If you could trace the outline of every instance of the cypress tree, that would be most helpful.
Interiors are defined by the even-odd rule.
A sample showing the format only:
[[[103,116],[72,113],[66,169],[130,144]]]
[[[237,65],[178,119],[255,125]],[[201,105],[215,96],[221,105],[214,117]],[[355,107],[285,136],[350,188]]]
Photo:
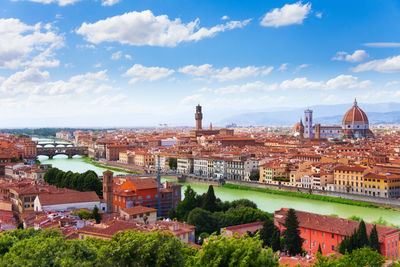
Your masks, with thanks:
[[[93,209],[92,213],[94,220],[95,218],[96,224],[99,224],[101,222],[102,216],[99,212],[99,210],[97,206],[96,205]]]
[[[302,252],[302,248],[303,240],[300,236],[300,233],[298,220],[295,212],[294,209],[290,209],[287,213],[284,225],[286,229],[283,231],[284,241],[284,249],[286,253],[292,256],[300,254]]]
[[[217,207],[216,200],[216,198],[213,187],[214,186],[210,185],[207,192],[205,196],[202,204],[202,208],[211,212],[212,212],[216,211]]]
[[[276,227],[273,229],[275,230],[272,235],[271,240],[271,247],[273,251],[280,251],[281,249],[281,238],[279,229]]]
[[[319,243],[318,252],[318,253],[322,254],[322,252],[321,245]]]
[[[271,247],[271,240],[275,230],[275,226],[271,219],[268,219],[264,221],[262,229],[260,231],[260,237],[263,242],[263,246],[265,247],[266,246]]]
[[[369,245],[368,235],[366,230],[366,226],[363,220],[360,221],[359,227],[357,231],[358,247],[356,248],[360,248],[365,247]]]
[[[370,233],[369,241],[369,245],[373,251],[374,250],[378,252],[379,254],[380,252],[380,246],[376,226],[375,224]]]

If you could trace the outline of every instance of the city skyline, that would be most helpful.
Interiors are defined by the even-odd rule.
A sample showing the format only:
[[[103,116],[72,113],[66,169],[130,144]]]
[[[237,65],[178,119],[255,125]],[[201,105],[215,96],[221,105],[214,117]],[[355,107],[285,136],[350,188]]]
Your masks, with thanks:
[[[278,1],[270,2],[252,1],[244,3],[237,1],[205,1],[201,3],[148,1],[139,4],[124,0],[81,1],[77,0],[5,0],[0,11],[0,41],[7,46],[0,46],[0,107],[5,115],[0,121],[0,128],[9,128],[23,125],[32,126],[155,126],[162,122],[171,125],[191,125],[194,106],[200,103],[205,109],[205,123],[218,117],[223,118],[233,114],[255,111],[270,111],[319,105],[350,104],[356,96],[360,104],[388,102],[400,102],[400,51],[399,28],[394,26],[400,19],[400,4],[396,1],[360,1],[327,3],[323,1]]]

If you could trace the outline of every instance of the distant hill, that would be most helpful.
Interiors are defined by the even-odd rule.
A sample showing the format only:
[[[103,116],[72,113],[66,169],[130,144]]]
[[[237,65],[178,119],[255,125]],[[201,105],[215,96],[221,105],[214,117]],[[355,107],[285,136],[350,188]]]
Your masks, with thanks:
[[[245,113],[229,117],[224,119],[219,122],[219,125],[224,125],[232,123],[245,126],[255,125],[276,126],[288,126],[293,125],[300,120],[299,119],[304,117],[304,110],[308,108],[312,109],[315,123],[320,123],[324,125],[339,125],[346,111],[351,108],[352,104],[342,104],[338,105],[321,105],[273,112],[253,112]],[[391,103],[365,104],[359,103],[359,105],[367,114],[370,124],[385,124],[400,123],[400,103],[389,102]]]

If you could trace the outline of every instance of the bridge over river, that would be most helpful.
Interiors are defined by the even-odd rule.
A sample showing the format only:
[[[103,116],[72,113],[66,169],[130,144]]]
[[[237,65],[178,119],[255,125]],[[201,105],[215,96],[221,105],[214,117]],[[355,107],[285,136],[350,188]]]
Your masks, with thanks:
[[[51,160],[54,156],[59,155],[67,155],[69,159],[76,155],[81,155],[88,156],[88,148],[86,147],[76,147],[73,146],[69,147],[37,147],[37,156],[48,156]]]

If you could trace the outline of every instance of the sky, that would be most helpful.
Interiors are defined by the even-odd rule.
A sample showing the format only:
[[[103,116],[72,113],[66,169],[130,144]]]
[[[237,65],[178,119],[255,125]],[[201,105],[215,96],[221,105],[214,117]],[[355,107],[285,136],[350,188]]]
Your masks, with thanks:
[[[281,1],[223,0],[214,1],[164,0],[0,0],[0,128],[23,127],[121,127],[170,125],[194,125],[194,105],[202,104],[205,123],[218,121],[235,114],[264,111],[272,111],[317,105],[351,104],[356,96],[361,108],[363,103],[400,102],[400,1],[392,0]]]

